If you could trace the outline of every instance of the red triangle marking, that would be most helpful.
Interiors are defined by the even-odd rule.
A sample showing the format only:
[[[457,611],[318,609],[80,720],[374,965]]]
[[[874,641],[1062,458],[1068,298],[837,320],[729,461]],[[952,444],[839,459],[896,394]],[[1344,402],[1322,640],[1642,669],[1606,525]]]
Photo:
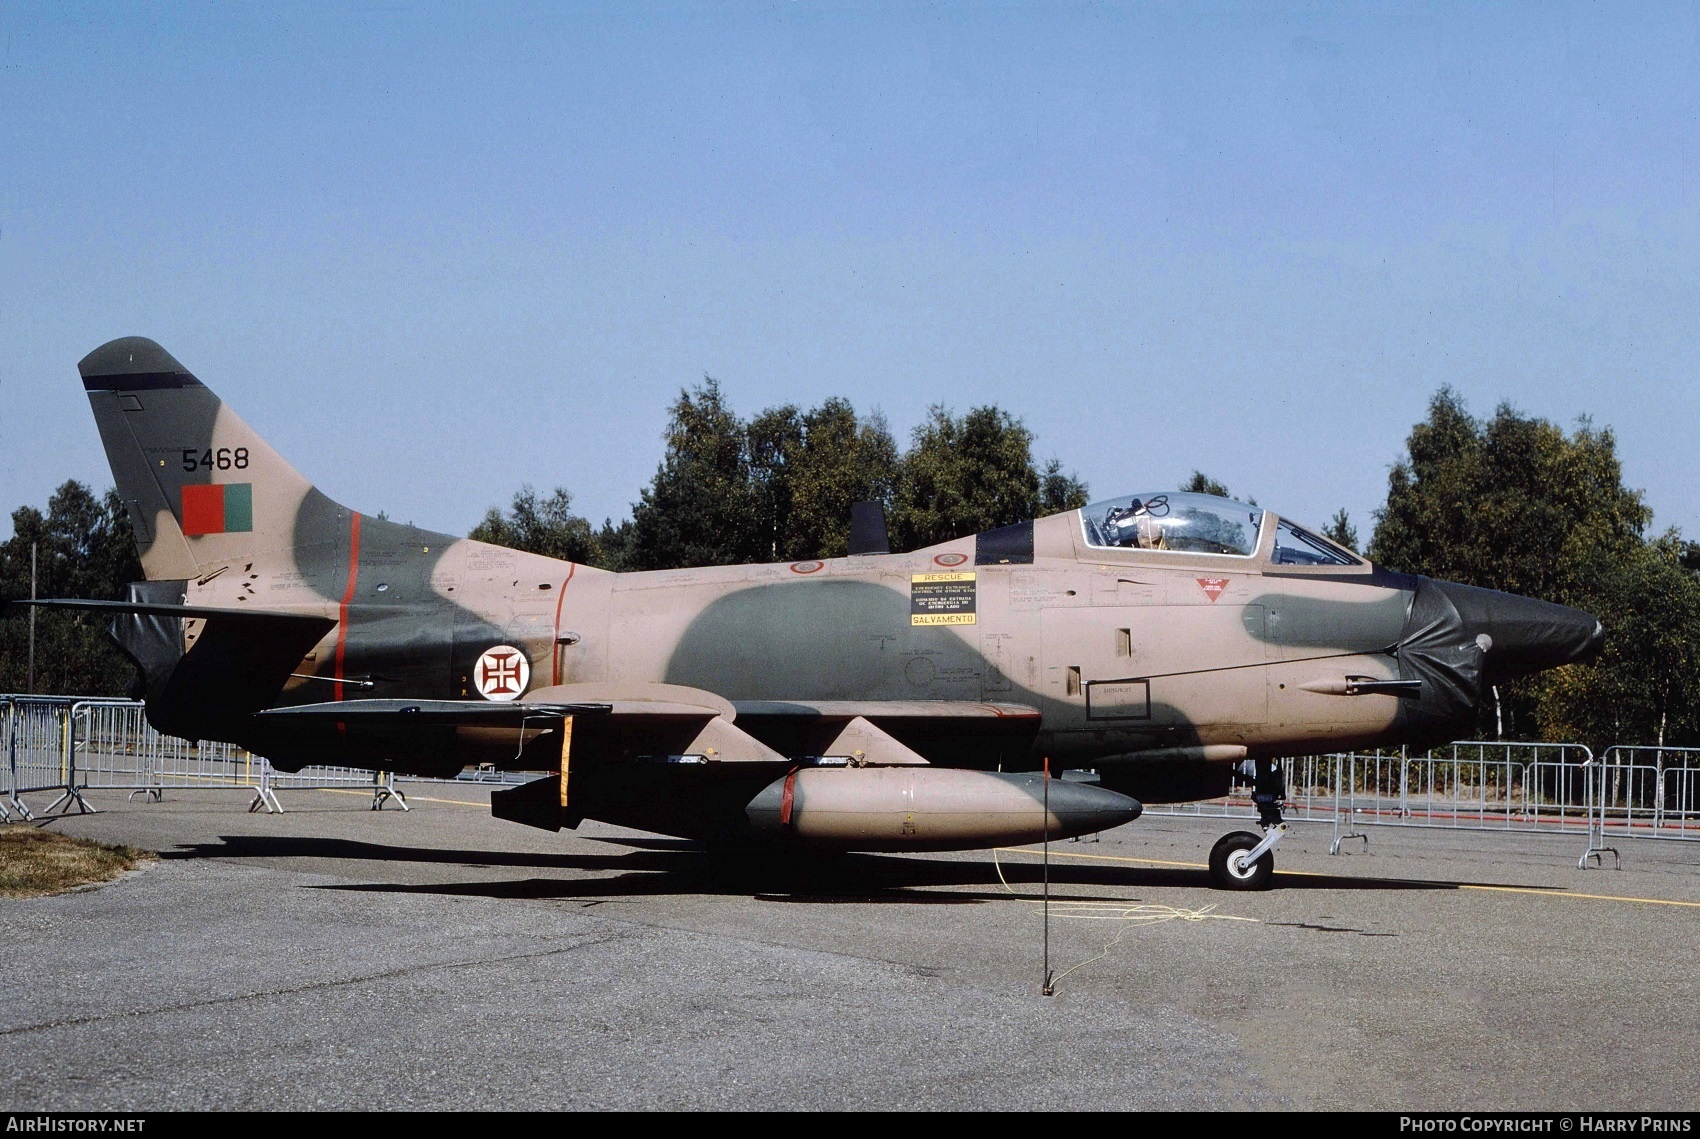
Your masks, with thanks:
[[[1196,580],[1211,602],[1215,603],[1221,594],[1229,584],[1229,579],[1216,577],[1203,577]]]

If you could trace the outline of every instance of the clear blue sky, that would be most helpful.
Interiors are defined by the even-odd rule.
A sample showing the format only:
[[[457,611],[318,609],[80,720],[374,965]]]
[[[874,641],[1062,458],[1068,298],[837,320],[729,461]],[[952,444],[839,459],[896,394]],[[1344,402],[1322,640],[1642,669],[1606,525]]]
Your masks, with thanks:
[[[1268,506],[1319,524],[1344,505],[1365,534],[1403,440],[1440,384],[1454,384],[1479,414],[1501,401],[1569,425],[1580,413],[1616,430],[1629,484],[1646,490],[1657,521],[1700,537],[1700,330],[1700,16],[1694,6],[1576,4],[700,5],[32,5],[0,0],[0,510],[40,503],[65,478],[111,483],[73,365],[105,339],[137,333],[161,341],[327,492],[356,508],[459,533],[524,483],[568,486],[591,518],[623,515],[660,460],[665,407],[681,387],[713,374],[741,412],[844,394],[906,436],[931,403],[1003,405],[1100,495],[1175,484],[1197,466]]]

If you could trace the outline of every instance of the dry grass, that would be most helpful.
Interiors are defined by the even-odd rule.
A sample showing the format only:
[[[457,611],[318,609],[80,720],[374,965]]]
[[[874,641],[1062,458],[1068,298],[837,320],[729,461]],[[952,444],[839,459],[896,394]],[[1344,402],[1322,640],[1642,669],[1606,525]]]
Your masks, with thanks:
[[[156,856],[151,852],[79,839],[27,825],[0,825],[0,897],[30,897],[61,893],[87,885],[106,882]]]

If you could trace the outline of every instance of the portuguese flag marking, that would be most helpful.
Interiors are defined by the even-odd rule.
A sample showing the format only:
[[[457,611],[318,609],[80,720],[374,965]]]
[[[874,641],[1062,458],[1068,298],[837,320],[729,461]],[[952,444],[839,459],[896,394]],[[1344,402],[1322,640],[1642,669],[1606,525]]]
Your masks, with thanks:
[[[187,485],[182,488],[182,524],[184,535],[191,536],[222,533],[249,532],[253,531],[252,484],[234,484]]]

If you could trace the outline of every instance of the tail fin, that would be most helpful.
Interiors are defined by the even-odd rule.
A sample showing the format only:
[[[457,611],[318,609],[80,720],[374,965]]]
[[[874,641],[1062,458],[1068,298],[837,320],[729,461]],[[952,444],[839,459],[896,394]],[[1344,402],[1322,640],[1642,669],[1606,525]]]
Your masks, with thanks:
[[[148,580],[192,578],[211,566],[322,541],[335,541],[338,510],[199,380],[155,342],[136,336],[110,341],[93,351],[78,364],[120,495],[126,505]],[[325,534],[303,533],[303,528],[328,530]]]

